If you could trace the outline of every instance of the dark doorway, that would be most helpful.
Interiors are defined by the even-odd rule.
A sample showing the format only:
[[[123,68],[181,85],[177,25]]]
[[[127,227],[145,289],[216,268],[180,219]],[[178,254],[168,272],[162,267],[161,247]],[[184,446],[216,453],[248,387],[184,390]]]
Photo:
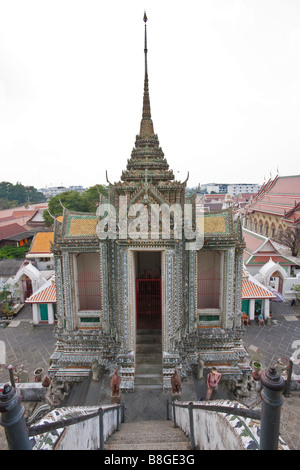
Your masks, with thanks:
[[[31,296],[33,292],[32,285],[32,283],[29,277],[25,275],[25,276],[22,280],[22,286],[24,298],[25,300]]]
[[[136,279],[136,300],[137,322],[137,329],[161,329],[161,279]]]
[[[135,284],[136,292],[136,309],[137,329],[161,329],[162,304],[161,293],[161,252],[137,252],[137,272]]]

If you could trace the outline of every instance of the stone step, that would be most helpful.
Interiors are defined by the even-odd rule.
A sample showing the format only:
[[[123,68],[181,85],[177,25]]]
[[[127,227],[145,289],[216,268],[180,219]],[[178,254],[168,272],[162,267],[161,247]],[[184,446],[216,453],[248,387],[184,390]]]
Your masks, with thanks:
[[[157,364],[141,363],[137,363],[135,369],[135,375],[150,374],[158,374],[162,375],[162,365],[161,363]]]
[[[139,352],[143,353],[152,354],[153,352],[162,354],[162,348],[161,344],[145,343],[138,343],[140,344],[136,344],[136,352],[139,353]]]
[[[159,363],[161,366],[162,362],[162,356],[158,354],[149,355],[145,354],[137,354],[136,359],[136,364],[146,364],[144,363],[150,364],[154,364],[158,365]]]
[[[152,384],[148,383],[150,384],[140,384],[136,385],[135,383],[135,389],[136,391],[141,390],[153,390],[157,389],[158,390],[162,390],[163,388],[163,384]]]
[[[155,344],[162,344],[162,337],[161,333],[147,333],[148,332],[141,334],[141,333],[136,335],[136,344],[144,343]]]
[[[148,421],[142,421],[122,423],[120,427],[120,431],[115,433],[109,437],[108,441],[105,446],[105,449],[110,450],[124,450],[128,449],[133,450],[185,450],[189,450],[190,448],[189,438],[178,428],[173,428],[173,421],[161,420],[152,420]]]
[[[161,340],[157,341],[152,340],[146,337],[144,338],[138,338],[136,342],[136,346],[138,347],[142,346],[151,348],[158,348],[162,349],[162,344]]]
[[[135,375],[135,386],[140,385],[162,385],[162,376],[160,375],[148,374],[150,375],[143,375],[139,376]]]
[[[139,389],[162,389],[163,380],[162,375],[162,338],[160,330],[139,330],[136,337],[136,355],[135,378],[135,386]]]
[[[108,444],[105,446],[105,450],[148,450],[175,450],[173,451],[182,450],[190,450],[190,444],[185,442],[173,442],[151,443],[145,443],[147,442],[139,444],[135,443],[127,444],[129,443],[121,444],[118,443],[114,444]]]
[[[135,377],[138,378],[153,378],[162,377],[162,375],[160,372],[159,374],[153,373],[135,373]]]
[[[147,335],[160,336],[162,335],[162,330],[157,328],[158,329],[138,329],[137,332],[137,336]]]
[[[127,430],[122,431],[122,424],[121,426],[121,430],[117,432],[113,433],[113,435],[109,437],[109,443],[113,444],[117,443],[122,444],[134,442],[139,443],[147,442],[148,443],[163,443],[171,441],[174,442],[182,442],[188,440],[182,431],[180,430],[178,434],[176,433],[167,432],[163,434],[156,429],[155,433],[149,429],[147,432],[139,430],[131,433]],[[138,429],[138,422],[136,422],[136,426]],[[140,435],[142,431],[142,436]]]

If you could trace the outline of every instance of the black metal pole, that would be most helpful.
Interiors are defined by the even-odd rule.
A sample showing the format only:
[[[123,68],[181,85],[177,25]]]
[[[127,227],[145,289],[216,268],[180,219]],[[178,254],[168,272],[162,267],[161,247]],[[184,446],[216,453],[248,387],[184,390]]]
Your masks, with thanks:
[[[12,365],[9,365],[7,368],[9,372],[10,379],[11,385],[12,387],[16,388],[14,375],[13,371],[14,369]]]
[[[122,400],[122,407],[121,422],[124,423],[125,423],[125,402],[126,401]]]
[[[167,401],[166,403],[167,407],[166,412],[167,414],[166,419],[169,420],[170,420],[169,407],[169,397],[167,397]]]
[[[269,369],[262,372],[260,378],[263,388],[261,394],[262,399],[261,422],[260,450],[278,450],[278,446],[280,422],[280,409],[283,402],[281,397],[281,393],[284,389],[285,383],[282,377],[281,378],[274,367],[270,367]]]
[[[191,446],[191,450],[193,450],[195,449],[195,445],[194,428],[193,410],[193,404],[191,401],[188,406],[189,414],[190,432],[190,438]]]
[[[290,389],[291,381],[293,366],[293,358],[290,358],[289,363],[287,379],[286,385],[284,393],[285,396],[288,397],[290,396]]]
[[[104,419],[103,421],[104,412],[102,408],[99,411],[99,424],[100,430],[99,428],[100,438],[100,450],[104,450]]]
[[[174,428],[177,428],[176,418],[175,407],[175,402],[174,400],[172,404],[173,406],[173,414]]]
[[[0,394],[0,411],[1,413],[0,424],[4,426],[9,450],[33,450],[29,440],[28,430],[26,424],[24,417],[24,408],[21,404],[20,392],[9,384],[5,384],[2,391]]]
[[[120,411],[121,405],[118,405],[117,412],[117,427],[116,431],[119,431],[120,429]]]

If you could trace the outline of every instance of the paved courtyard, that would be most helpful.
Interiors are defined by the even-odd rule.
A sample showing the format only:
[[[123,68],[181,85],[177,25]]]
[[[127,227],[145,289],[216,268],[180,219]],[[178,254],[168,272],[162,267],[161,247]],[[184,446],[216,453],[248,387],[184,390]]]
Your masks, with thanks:
[[[254,322],[246,328],[243,340],[246,347],[252,358],[260,361],[265,368],[275,363],[278,358],[288,361],[292,355],[295,360],[293,370],[295,374],[300,375],[300,306],[292,307],[287,303],[272,303],[272,317],[271,324],[260,327]],[[33,382],[35,369],[42,367],[46,373],[49,366],[49,359],[54,349],[56,341],[53,335],[53,326],[46,325],[32,326],[31,306],[25,306],[8,328],[0,328],[0,364],[11,365],[23,364]],[[127,415],[130,420],[138,420],[140,415],[160,418],[166,411],[165,405],[166,395],[159,391],[151,391],[149,397],[149,392],[139,392],[135,394],[124,395],[127,409]],[[300,391],[290,393],[291,397],[283,397],[283,404],[281,412],[281,436],[292,450],[300,450]],[[0,370],[0,383],[8,381],[8,371],[2,366]],[[7,448],[2,426],[0,426],[0,450]],[[183,398],[192,399],[189,395],[191,387],[183,393]]]
[[[248,352],[253,359],[259,361],[265,368],[275,363],[279,358],[284,362],[288,362],[293,355],[295,359],[293,370],[295,374],[300,375],[300,306],[292,306],[287,302],[271,302],[272,317],[270,325],[260,326],[253,321],[251,325],[247,327],[243,340]]]

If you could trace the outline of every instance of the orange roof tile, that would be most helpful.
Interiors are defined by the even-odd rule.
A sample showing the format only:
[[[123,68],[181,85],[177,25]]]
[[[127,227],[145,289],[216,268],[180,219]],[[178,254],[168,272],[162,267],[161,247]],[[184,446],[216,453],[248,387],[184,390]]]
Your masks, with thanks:
[[[53,284],[41,291],[31,295],[26,301],[28,303],[56,303],[56,286],[57,285]]]
[[[99,221],[98,217],[88,214],[83,215],[73,214],[69,214],[67,227],[67,231],[66,236],[92,236],[96,237],[97,236],[96,232],[96,228]]]
[[[243,279],[242,284],[242,298],[244,299],[248,299],[253,298],[258,299],[275,298],[275,295],[274,295],[267,289],[255,283],[248,279]]]
[[[50,253],[50,247],[52,242],[53,244],[54,236],[54,232],[38,232],[35,236],[29,253],[31,254],[36,253]]]

